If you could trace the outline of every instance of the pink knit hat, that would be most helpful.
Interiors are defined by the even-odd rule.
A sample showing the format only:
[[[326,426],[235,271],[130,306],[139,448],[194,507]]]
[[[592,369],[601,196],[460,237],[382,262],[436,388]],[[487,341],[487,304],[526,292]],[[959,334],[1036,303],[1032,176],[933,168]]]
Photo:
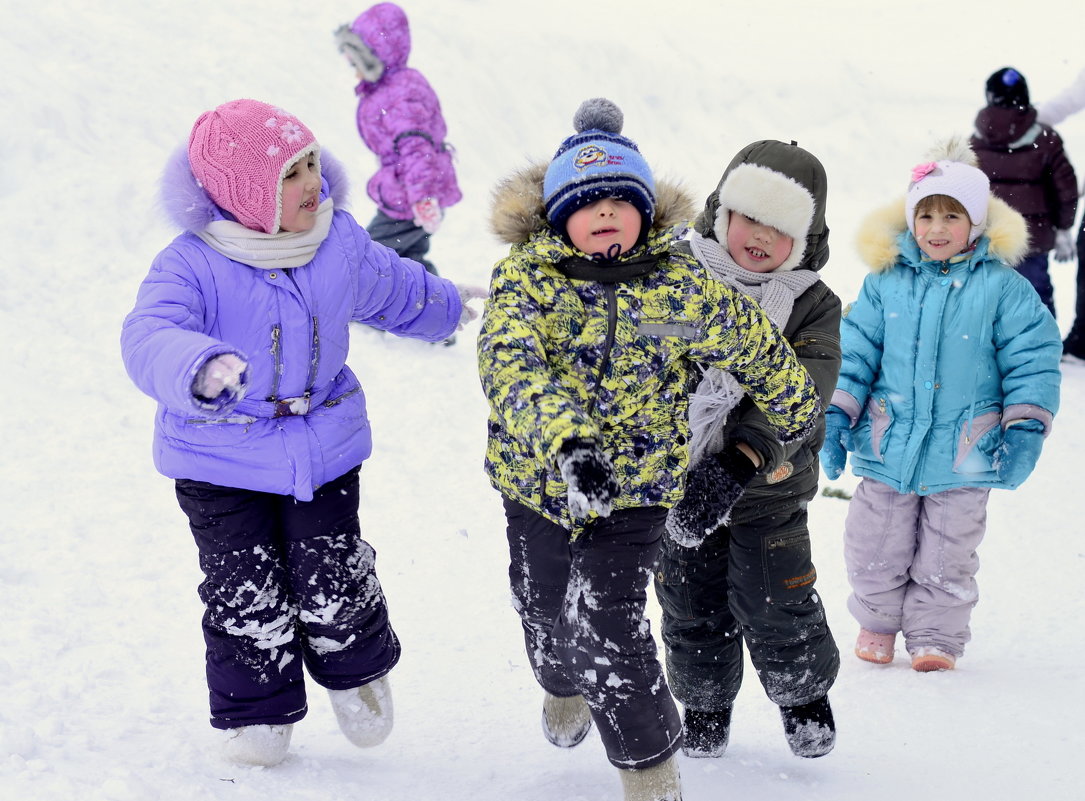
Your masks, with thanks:
[[[188,156],[193,175],[216,204],[232,214],[246,227],[272,234],[278,232],[281,216],[281,188],[283,178],[289,167],[304,156],[315,154],[319,170],[319,146],[310,130],[298,119],[282,109],[255,100],[241,99],[228,102],[201,115],[194,125],[189,139]]]

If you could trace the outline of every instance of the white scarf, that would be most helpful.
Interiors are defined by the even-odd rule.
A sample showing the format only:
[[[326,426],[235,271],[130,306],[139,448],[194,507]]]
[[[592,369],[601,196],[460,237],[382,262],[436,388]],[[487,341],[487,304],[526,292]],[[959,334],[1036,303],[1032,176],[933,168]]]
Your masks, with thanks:
[[[216,251],[231,259],[259,269],[284,269],[302,266],[310,262],[330,230],[334,208],[334,202],[329,198],[324,200],[319,206],[313,228],[303,232],[281,232],[270,234],[248,228],[236,222],[225,220],[217,220],[209,224],[204,230],[195,232],[203,241]]]
[[[694,255],[719,280],[757,301],[773,323],[782,330],[791,315],[795,299],[821,279],[811,270],[758,273],[746,270],[737,264],[726,249],[717,241],[692,232],[689,240]],[[721,451],[723,446],[722,432],[729,413],[743,397],[745,390],[730,374],[717,368],[706,368],[697,389],[690,395],[691,466],[700,461],[706,453]]]

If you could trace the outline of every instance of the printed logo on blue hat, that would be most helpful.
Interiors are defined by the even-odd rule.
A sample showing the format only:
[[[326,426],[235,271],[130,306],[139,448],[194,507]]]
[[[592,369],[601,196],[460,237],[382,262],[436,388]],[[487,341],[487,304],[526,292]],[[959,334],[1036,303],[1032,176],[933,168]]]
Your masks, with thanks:
[[[599,164],[620,163],[621,157],[611,160],[605,150],[596,144],[588,144],[581,148],[577,153],[573,161],[573,165],[579,173],[593,165]]]

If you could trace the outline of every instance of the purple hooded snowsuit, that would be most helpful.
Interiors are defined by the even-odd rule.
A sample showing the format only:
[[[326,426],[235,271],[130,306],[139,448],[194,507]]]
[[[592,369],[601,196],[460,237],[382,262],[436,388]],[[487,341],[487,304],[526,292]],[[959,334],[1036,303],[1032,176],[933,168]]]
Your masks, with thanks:
[[[413,220],[412,205],[425,198],[434,197],[443,209],[458,202],[462,196],[456,180],[450,149],[445,143],[446,126],[437,96],[421,73],[406,66],[411,44],[407,17],[399,7],[391,3],[381,3],[363,12],[351,25],[351,29],[381,61],[385,69],[376,82],[363,81],[354,89],[359,98],[356,120],[359,133],[367,146],[380,159],[380,167],[367,186],[368,195],[386,215],[399,220]]]
[[[375,243],[346,211],[333,210],[330,228],[309,263],[289,269],[254,267],[227,257],[193,233],[226,216],[195,181],[183,149],[166,170],[163,194],[167,209],[185,231],[157,255],[122,328],[121,343],[126,370],[140,389],[159,402],[153,444],[157,470],[177,481],[177,498],[190,520],[205,578],[200,586],[212,725],[223,729],[256,724],[289,724],[303,717],[306,710],[302,663],[318,683],[330,689],[355,688],[389,672],[400,654],[374,567],[375,552],[361,537],[358,521],[358,468],[372,448],[362,386],[346,363],[351,320],[403,335],[437,342],[448,337],[458,325],[462,305],[455,286]],[[208,359],[231,352],[247,363],[245,397],[205,401],[193,395],[193,378]],[[342,168],[324,152],[321,203],[341,201],[346,192]]]

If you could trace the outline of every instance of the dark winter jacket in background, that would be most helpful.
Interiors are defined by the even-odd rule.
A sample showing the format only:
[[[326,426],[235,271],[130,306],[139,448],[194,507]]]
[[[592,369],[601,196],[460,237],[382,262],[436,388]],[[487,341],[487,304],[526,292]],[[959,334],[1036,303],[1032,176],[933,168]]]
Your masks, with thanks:
[[[1030,107],[1025,109],[987,106],[977,114],[971,145],[979,161],[979,166],[990,179],[992,192],[1025,217],[1029,231],[1029,253],[1046,253],[1054,247],[1055,231],[1069,229],[1074,225],[1078,193],[1075,172],[1064,150],[1062,139],[1055,130],[1038,122],[1036,108]]]

